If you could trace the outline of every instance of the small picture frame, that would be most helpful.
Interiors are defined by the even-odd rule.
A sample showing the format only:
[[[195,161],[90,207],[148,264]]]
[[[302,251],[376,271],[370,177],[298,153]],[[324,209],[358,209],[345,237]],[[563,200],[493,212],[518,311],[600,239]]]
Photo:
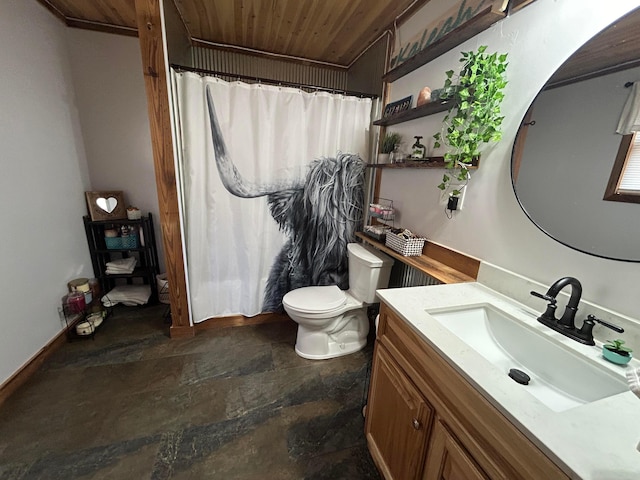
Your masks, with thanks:
[[[387,104],[384,109],[383,114],[383,118],[387,118],[393,116],[410,109],[412,104],[412,96],[408,96],[400,100]]]
[[[85,194],[89,212],[92,221],[102,221],[122,219],[127,219],[126,207],[123,192],[121,191],[87,191]]]

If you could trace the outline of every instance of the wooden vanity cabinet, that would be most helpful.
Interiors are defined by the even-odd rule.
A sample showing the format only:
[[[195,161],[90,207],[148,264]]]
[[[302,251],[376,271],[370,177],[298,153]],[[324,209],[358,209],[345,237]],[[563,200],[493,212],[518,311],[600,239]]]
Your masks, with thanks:
[[[372,371],[370,395],[368,401],[366,418],[367,441],[374,457],[384,461],[376,463],[387,479],[402,480],[419,480],[424,460],[424,453],[432,424],[433,410],[426,402],[418,390],[386,352],[384,348],[380,348],[375,357]]]
[[[486,479],[568,480],[568,476],[527,438],[495,407],[486,399],[405,322],[382,302],[373,363],[366,418],[365,432],[370,452],[379,470],[387,480],[466,480]],[[419,423],[419,429],[412,428],[414,417]]]
[[[485,474],[473,459],[448,430],[446,425],[439,418],[434,426],[423,475],[421,480],[429,480],[433,479],[444,480],[488,480]]]

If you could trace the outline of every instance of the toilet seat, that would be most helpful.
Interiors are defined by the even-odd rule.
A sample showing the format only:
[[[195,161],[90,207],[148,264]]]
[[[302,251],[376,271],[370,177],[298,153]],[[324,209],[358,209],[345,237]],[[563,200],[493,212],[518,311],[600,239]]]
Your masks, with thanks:
[[[339,309],[347,303],[347,295],[334,284],[329,286],[313,286],[296,289],[287,293],[283,299],[283,305],[301,314],[327,314]]]

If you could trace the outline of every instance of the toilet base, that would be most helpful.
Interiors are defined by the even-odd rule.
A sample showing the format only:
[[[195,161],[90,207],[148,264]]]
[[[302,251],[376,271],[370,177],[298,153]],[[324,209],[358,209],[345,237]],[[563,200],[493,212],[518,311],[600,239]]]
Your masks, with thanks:
[[[314,360],[330,359],[354,353],[366,347],[369,328],[369,322],[365,311],[358,309],[341,316],[333,323],[332,327],[325,330],[314,329],[304,325],[299,324],[295,348],[296,353],[302,358]]]

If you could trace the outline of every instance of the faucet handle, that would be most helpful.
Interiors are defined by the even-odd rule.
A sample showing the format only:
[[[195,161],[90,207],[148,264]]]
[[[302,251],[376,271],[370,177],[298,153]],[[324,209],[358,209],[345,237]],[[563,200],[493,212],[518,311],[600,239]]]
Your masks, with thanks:
[[[591,320],[591,321],[599,323],[604,326],[619,333],[624,333],[624,329],[623,328],[611,323],[601,320],[590,314],[590,315],[587,316],[587,320]]]
[[[549,295],[542,294],[538,292],[534,291],[530,291],[530,294],[539,298],[543,299],[547,301],[552,305],[556,305],[557,301],[557,299],[556,298]]]

